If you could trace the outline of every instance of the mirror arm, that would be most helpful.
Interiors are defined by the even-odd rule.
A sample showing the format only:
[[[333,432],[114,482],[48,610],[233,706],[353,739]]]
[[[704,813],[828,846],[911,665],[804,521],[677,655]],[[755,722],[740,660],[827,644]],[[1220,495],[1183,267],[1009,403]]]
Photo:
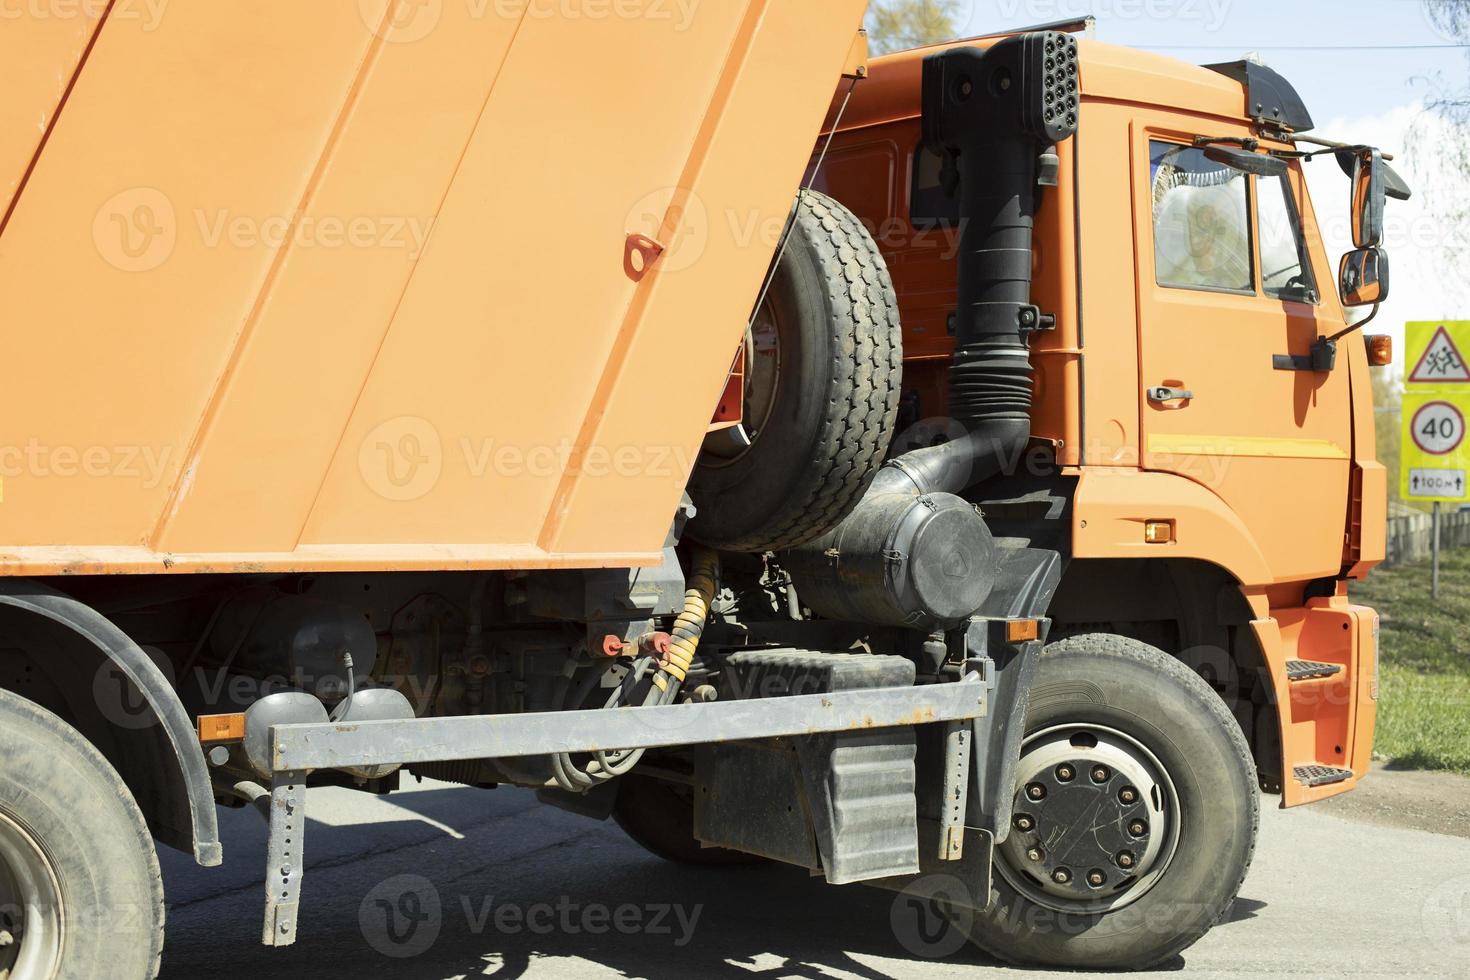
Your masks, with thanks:
[[[1307,154],[1314,157],[1321,153],[1333,152],[1339,150],[1361,150],[1369,148],[1364,144],[1356,144],[1344,143],[1320,137],[1310,136],[1305,134],[1293,133],[1291,139],[1295,141],[1323,147],[1324,149]],[[1395,159],[1393,154],[1380,151],[1382,159],[1390,161]]]
[[[1210,145],[1236,145],[1245,150],[1253,152],[1259,147],[1259,140],[1253,137],[1214,137],[1196,136],[1193,140],[1193,147],[1200,148]]]
[[[1373,320],[1377,315],[1382,303],[1375,303],[1369,315],[1358,322],[1348,325],[1344,329],[1329,337],[1323,339],[1329,342],[1335,342],[1344,336],[1361,329]]]
[[[1366,326],[1377,314],[1381,304],[1375,304],[1371,313],[1363,319],[1330,336],[1320,336],[1313,342],[1308,355],[1273,355],[1273,369],[1295,371],[1330,372],[1335,369],[1337,352],[1337,342],[1343,337]]]

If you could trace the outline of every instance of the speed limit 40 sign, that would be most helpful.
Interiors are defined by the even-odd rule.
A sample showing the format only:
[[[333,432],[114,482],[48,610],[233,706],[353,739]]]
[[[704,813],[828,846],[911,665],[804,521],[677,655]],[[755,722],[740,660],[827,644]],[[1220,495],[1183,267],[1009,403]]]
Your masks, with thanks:
[[[1470,448],[1467,444],[1467,416],[1470,412],[1470,364],[1462,353],[1470,350],[1470,322],[1434,322],[1407,324],[1407,368],[1403,409],[1402,468],[1402,498],[1455,503],[1470,501]]]
[[[1413,442],[1420,451],[1438,456],[1450,454],[1460,447],[1464,440],[1465,432],[1465,416],[1455,404],[1445,401],[1435,400],[1422,405],[1414,412],[1410,424],[1410,430]]]

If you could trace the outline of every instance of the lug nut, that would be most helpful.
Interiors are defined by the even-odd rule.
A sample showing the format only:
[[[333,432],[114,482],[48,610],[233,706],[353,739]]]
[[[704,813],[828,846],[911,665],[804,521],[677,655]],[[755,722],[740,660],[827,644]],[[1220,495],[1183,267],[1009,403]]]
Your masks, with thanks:
[[[1110,771],[1107,767],[1099,765],[1094,767],[1091,771],[1091,777],[1095,783],[1102,783],[1107,781],[1111,775]]]
[[[1028,798],[1032,800],[1042,800],[1046,795],[1045,787],[1038,783],[1032,783],[1027,786],[1026,793]]]
[[[1032,817],[1025,814],[1015,816],[1014,823],[1015,828],[1021,831],[1030,831],[1035,825]]]
[[[1052,874],[1052,880],[1059,884],[1068,884],[1071,879],[1071,874],[1069,870],[1065,868],[1058,868]]]
[[[1148,829],[1147,824],[1141,820],[1135,820],[1129,823],[1128,829],[1130,834],[1135,837],[1140,837],[1146,834]]]
[[[1120,801],[1125,804],[1131,804],[1137,801],[1138,797],[1137,790],[1130,786],[1126,786],[1120,790],[1119,795]]]
[[[1135,862],[1134,855],[1128,851],[1121,851],[1116,857],[1116,862],[1121,868],[1128,869],[1133,867]]]
[[[1044,852],[1039,847],[1032,847],[1026,851],[1028,859],[1034,862],[1039,862],[1043,860],[1044,856]]]
[[[1075,771],[1071,765],[1067,764],[1061,764],[1055,768],[1055,777],[1060,782],[1070,782],[1075,776]]]
[[[1088,872],[1087,879],[1088,884],[1093,887],[1102,887],[1105,883],[1105,876],[1101,870],[1095,869]]]

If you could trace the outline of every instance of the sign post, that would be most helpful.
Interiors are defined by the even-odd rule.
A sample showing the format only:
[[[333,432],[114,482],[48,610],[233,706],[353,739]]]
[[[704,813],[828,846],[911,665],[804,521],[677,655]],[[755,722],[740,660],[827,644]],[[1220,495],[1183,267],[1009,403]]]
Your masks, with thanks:
[[[1432,565],[1431,598],[1437,601],[1439,594],[1439,570],[1440,564],[1439,560],[1441,531],[1441,503],[1436,501],[1433,506],[1432,533],[1433,537],[1432,546]]]
[[[1470,502],[1470,443],[1467,439],[1467,419],[1470,415],[1470,364],[1464,353],[1470,351],[1470,321],[1414,322],[1406,325],[1407,370],[1402,414],[1403,428],[1400,498],[1433,503],[1431,597],[1438,598],[1442,504],[1458,505]]]

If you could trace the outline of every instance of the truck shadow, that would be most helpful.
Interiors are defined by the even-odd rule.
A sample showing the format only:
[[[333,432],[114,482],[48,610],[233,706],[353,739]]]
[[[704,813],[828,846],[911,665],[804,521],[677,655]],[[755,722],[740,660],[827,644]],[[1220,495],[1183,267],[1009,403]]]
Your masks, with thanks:
[[[612,822],[601,823],[543,807],[525,790],[487,792],[426,783],[422,788],[381,799],[334,789],[311,790],[305,839],[309,859],[297,945],[278,950],[258,946],[265,827],[253,811],[220,811],[227,866],[200,870],[181,854],[162,856],[170,911],[162,978],[216,975],[221,950],[228,948],[231,973],[314,977],[501,978],[618,975],[651,978],[852,977],[868,980],[958,970],[993,971],[1000,964],[969,944],[943,918],[899,895],[863,886],[832,887],[793,868],[766,864],[713,869],[674,865],[642,852]],[[1250,917],[1262,904],[1241,900],[1228,922]],[[1161,969],[1180,969],[1185,961],[1177,957]]]

